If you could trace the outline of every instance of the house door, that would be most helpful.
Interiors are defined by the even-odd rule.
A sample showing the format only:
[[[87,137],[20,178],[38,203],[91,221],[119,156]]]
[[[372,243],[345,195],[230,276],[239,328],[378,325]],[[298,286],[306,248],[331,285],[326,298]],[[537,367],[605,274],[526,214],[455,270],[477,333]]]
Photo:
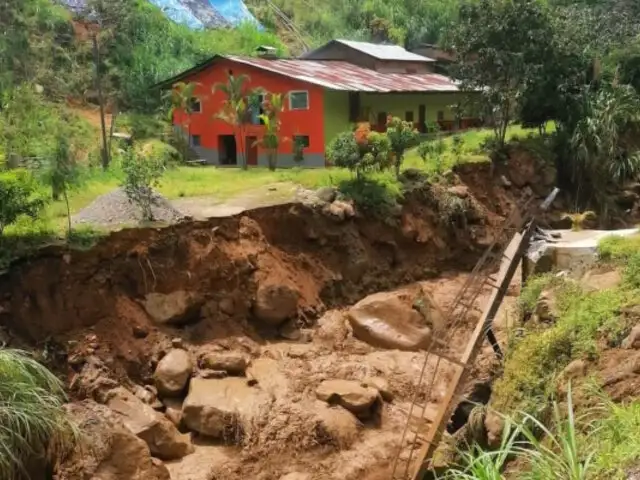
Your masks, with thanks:
[[[246,160],[248,166],[257,166],[258,162],[258,154],[257,137],[253,136],[246,136],[245,141],[247,156]]]
[[[426,106],[422,104],[418,106],[420,107],[419,108],[418,128],[420,132],[425,133],[426,131]]]

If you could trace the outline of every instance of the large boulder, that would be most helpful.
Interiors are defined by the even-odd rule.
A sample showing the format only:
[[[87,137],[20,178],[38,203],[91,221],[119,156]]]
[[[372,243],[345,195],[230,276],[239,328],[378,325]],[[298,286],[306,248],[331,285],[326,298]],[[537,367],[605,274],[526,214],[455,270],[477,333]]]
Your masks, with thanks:
[[[425,318],[413,308],[411,299],[395,293],[382,292],[367,297],[349,309],[347,315],[355,336],[359,339],[375,347],[411,351],[426,349],[431,341],[432,331],[426,324]]]
[[[277,326],[287,319],[295,316],[297,312],[298,302],[300,295],[298,291],[287,285],[264,284],[259,286],[256,296],[256,300],[253,309],[254,314],[257,319],[269,325]]]
[[[238,438],[243,429],[242,423],[256,420],[266,413],[272,402],[270,395],[258,388],[249,386],[246,379],[231,377],[222,379],[206,379],[194,378],[191,382],[188,395],[183,405],[183,421],[188,428],[201,434],[216,438],[225,438],[225,434],[229,434],[234,438]]]
[[[161,359],[156,368],[154,375],[155,384],[158,391],[161,396],[179,396],[184,392],[193,371],[193,363],[191,357],[187,351],[180,349],[172,349]]]
[[[166,294],[152,292],[146,295],[142,303],[149,316],[156,322],[162,324],[180,325],[185,324],[197,319],[203,303],[202,299],[190,292],[181,290]]]
[[[534,312],[534,321],[541,323],[552,324],[558,319],[560,312],[557,304],[556,293],[552,290],[543,290],[540,295],[537,301]]]
[[[359,382],[346,380],[325,380],[316,388],[316,394],[317,398],[331,405],[338,405],[342,407],[356,415],[366,416],[370,413],[373,406],[379,398],[378,390],[374,388],[362,386]]]
[[[181,458],[193,452],[193,448],[189,435],[181,434],[170,420],[163,415],[144,403],[132,393],[120,387],[112,391],[107,406],[118,415],[128,429],[138,437],[146,442],[152,455],[164,460],[173,460]]]
[[[94,480],[170,480],[169,472],[161,462],[152,458],[147,444],[126,428],[118,416],[106,406],[97,404],[92,401],[85,401],[80,403],[70,404],[65,408],[82,433],[81,442],[73,452],[58,469],[56,478],[63,480],[89,479]]]
[[[249,358],[245,353],[230,351],[215,351],[202,353],[199,359],[199,365],[201,368],[226,372],[230,375],[243,375],[249,363]]]

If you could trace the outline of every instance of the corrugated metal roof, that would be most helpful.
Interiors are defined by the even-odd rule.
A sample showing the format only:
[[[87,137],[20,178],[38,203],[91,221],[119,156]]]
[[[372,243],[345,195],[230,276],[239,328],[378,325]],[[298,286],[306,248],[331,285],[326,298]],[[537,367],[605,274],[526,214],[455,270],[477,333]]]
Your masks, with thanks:
[[[251,57],[225,56],[229,60],[237,62],[333,90],[389,93],[394,92],[459,92],[458,84],[449,77],[433,73],[423,74],[384,73],[368,69],[343,61],[318,61],[295,59],[268,59]]]
[[[433,59],[426,57],[407,51],[403,47],[396,45],[377,44],[365,42],[337,39],[335,41],[375,58],[382,60],[409,61],[418,62],[434,62]]]

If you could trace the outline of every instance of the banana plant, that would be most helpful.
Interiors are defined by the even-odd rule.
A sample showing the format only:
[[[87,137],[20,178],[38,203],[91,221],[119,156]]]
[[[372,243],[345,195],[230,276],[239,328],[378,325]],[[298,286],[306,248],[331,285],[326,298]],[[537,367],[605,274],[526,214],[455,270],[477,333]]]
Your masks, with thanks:
[[[266,96],[262,106],[265,113],[261,114],[259,117],[264,127],[264,132],[261,138],[255,143],[267,151],[268,159],[269,169],[273,171],[277,169],[278,155],[280,145],[288,139],[280,136],[280,130],[281,126],[280,115],[284,110],[283,94],[277,94],[273,93]]]

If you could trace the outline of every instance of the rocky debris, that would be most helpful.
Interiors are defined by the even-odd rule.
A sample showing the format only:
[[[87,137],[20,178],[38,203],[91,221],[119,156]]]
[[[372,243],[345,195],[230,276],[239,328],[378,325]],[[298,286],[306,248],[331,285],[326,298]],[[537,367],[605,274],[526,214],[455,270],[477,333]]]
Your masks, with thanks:
[[[246,373],[249,383],[259,386],[261,390],[265,391],[275,398],[285,397],[291,388],[290,381],[280,369],[277,361],[270,358],[261,357],[252,361]]]
[[[152,458],[147,444],[126,428],[118,416],[106,406],[96,404],[90,400],[65,406],[68,413],[83,434],[82,438],[87,440],[91,444],[80,443],[70,457],[57,470],[58,478],[65,479],[117,480],[170,480],[169,472],[161,462]]]
[[[550,324],[555,323],[560,313],[557,304],[555,292],[552,290],[545,290],[541,292],[534,310],[534,321],[541,323],[545,323]]]
[[[194,378],[191,382],[188,395],[184,402],[182,412],[184,424],[190,429],[204,435],[216,438],[237,439],[241,437],[242,430],[242,422],[251,422],[263,416],[271,403],[271,397],[266,393],[258,388],[249,386],[246,379],[231,377],[223,379],[204,379]]]
[[[287,340],[299,342],[304,343],[308,343],[312,341],[313,333],[310,329],[302,329],[298,327],[295,321],[288,321],[281,325],[278,332],[281,337]]]
[[[226,371],[219,370],[203,369],[199,369],[196,373],[197,378],[210,379],[216,379],[225,378],[229,376]]]
[[[194,451],[189,436],[180,434],[171,421],[145,404],[132,393],[121,387],[111,392],[107,405],[114,412],[119,415],[125,426],[141,439],[146,442],[152,455],[165,460],[172,460],[181,458]]]
[[[378,390],[374,388],[361,386],[358,382],[347,380],[325,380],[316,388],[316,395],[318,399],[332,405],[338,405],[358,416],[368,417],[371,412],[371,409],[379,398]]]
[[[154,379],[156,387],[160,395],[169,397],[174,396],[179,396],[184,392],[193,371],[193,364],[190,354],[184,350],[180,349],[172,349],[160,361],[157,366],[154,375]]]
[[[310,474],[297,472],[291,472],[291,473],[281,476],[279,480],[312,480],[312,478]]]
[[[454,185],[456,186],[449,187],[447,190],[448,193],[453,195],[462,199],[468,198],[469,196],[469,190],[467,186],[463,185]]]
[[[163,399],[163,403],[165,407],[165,415],[178,430],[183,431],[184,429],[184,425],[182,421],[182,413],[183,401],[180,399],[171,398]]]
[[[138,325],[134,325],[132,328],[132,332],[134,337],[140,339],[146,338],[147,337],[149,333],[148,329],[143,326]]]
[[[141,209],[136,205],[130,202],[126,194],[122,188],[118,188],[108,193],[100,196],[89,205],[72,217],[72,224],[89,224],[103,226],[110,226],[127,224],[134,225],[143,221]],[[153,192],[152,214],[155,221],[170,223],[176,223],[185,217],[172,206],[170,202],[160,194]]]
[[[226,298],[222,300],[218,303],[218,307],[221,312],[227,315],[232,316],[235,314],[236,310],[236,306],[235,302],[233,298]]]
[[[494,411],[490,409],[487,409],[484,421],[484,425],[487,435],[487,443],[490,449],[497,449],[500,447],[502,440],[502,436],[504,429],[504,418]]]
[[[608,272],[598,272],[590,271],[586,273],[580,283],[588,290],[597,291],[614,288],[618,286],[622,283],[622,278],[621,273],[617,270],[612,270]]]
[[[217,371],[223,371],[230,375],[235,375],[242,376],[245,372],[250,360],[246,354],[239,352],[228,351],[224,352],[206,352],[199,357],[199,368]]]
[[[393,402],[393,395],[389,388],[389,384],[387,380],[381,377],[368,377],[363,381],[361,385],[366,388],[368,387],[375,388],[379,393],[382,399],[387,402]]]
[[[578,359],[572,361],[564,368],[559,377],[560,389],[561,392],[564,392],[567,386],[568,382],[581,378],[585,376],[587,372],[588,364],[585,360]]]
[[[72,377],[69,387],[77,398],[92,398],[104,404],[107,392],[118,386],[118,382],[114,379],[110,377],[111,371],[98,357],[92,356],[83,359],[83,363],[80,372]]]
[[[354,217],[356,213],[353,205],[347,202],[339,200],[336,200],[330,204],[326,205],[323,209],[323,213],[339,221],[343,221],[346,219]]]
[[[268,325],[277,326],[287,319],[294,317],[297,313],[298,302],[300,294],[297,290],[287,285],[261,284],[258,289],[256,295],[256,299],[253,308],[253,312],[256,318]]]
[[[335,201],[338,193],[337,189],[334,187],[323,187],[315,191],[317,198],[326,203],[331,203]]]
[[[382,292],[369,296],[357,303],[347,312],[347,316],[353,330],[354,335],[359,339],[375,347],[413,351],[427,348],[431,340],[432,330],[425,325],[425,321],[422,315],[412,307],[411,301],[397,292]]]
[[[150,293],[146,295],[143,304],[146,311],[154,321],[160,324],[179,325],[185,324],[197,319],[203,303],[194,293],[179,290],[168,294],[156,293]]]
[[[361,424],[354,415],[342,407],[337,405],[331,406],[321,401],[317,401],[311,409],[318,418],[321,435],[319,436],[329,439],[329,441],[340,449],[348,449],[355,441],[358,437]]]
[[[633,328],[628,336],[622,341],[621,347],[625,349],[640,349],[640,323]]]
[[[521,188],[529,184],[536,175],[536,160],[532,155],[522,152],[518,153],[513,151],[508,160],[508,175],[511,182],[517,187]]]
[[[154,386],[149,386],[143,387],[139,385],[133,385],[132,391],[137,398],[144,403],[148,405],[153,406],[157,401],[157,390]]]

